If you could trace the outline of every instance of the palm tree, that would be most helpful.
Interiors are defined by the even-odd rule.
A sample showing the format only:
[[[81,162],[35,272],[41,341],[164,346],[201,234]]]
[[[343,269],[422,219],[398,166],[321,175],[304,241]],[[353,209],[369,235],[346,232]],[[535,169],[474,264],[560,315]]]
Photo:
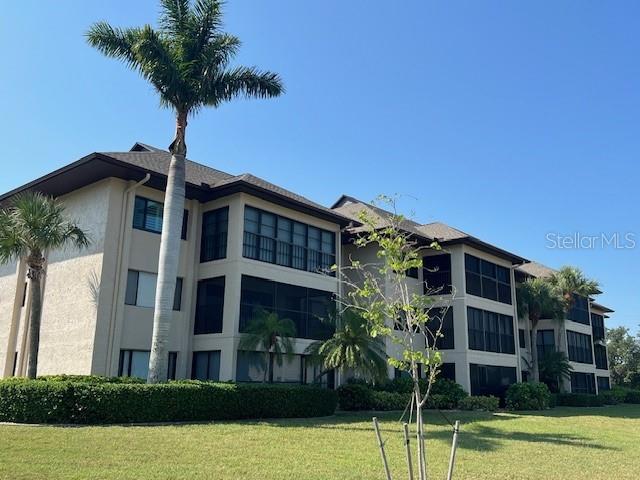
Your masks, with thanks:
[[[351,308],[338,315],[333,314],[324,320],[335,325],[335,332],[332,337],[324,341],[315,342],[308,347],[305,353],[311,356],[312,361],[320,365],[322,370],[318,378],[334,369],[345,371],[351,369],[366,379],[374,381],[382,380],[387,378],[387,358],[384,343],[380,337],[372,337],[366,327],[366,321],[356,312]]]
[[[564,304],[559,290],[545,278],[528,278],[518,286],[517,293],[518,311],[529,319],[530,327],[530,339],[532,379],[536,382],[539,378],[538,371],[537,330],[540,319],[547,318],[561,321],[564,317]]]
[[[27,376],[36,379],[42,309],[41,281],[44,274],[45,256],[47,252],[71,245],[79,249],[89,246],[89,236],[74,223],[65,217],[63,204],[38,192],[29,192],[16,197],[9,207],[0,211],[0,264],[24,258],[27,266],[27,275],[29,279],[29,296],[31,303],[29,322],[29,351]]]
[[[573,369],[565,352],[559,351],[548,351],[539,362],[539,369],[540,381],[546,384],[552,393],[556,393],[560,390],[561,380],[570,378],[570,374],[573,370]]]
[[[587,278],[586,276],[579,268],[571,266],[564,266],[549,277],[549,282],[560,290],[564,303],[564,309],[565,317],[574,306],[576,300],[576,296],[588,299],[593,295],[600,293],[598,282],[592,279]],[[566,339],[565,325],[563,321],[559,333],[559,339],[563,344]]]
[[[296,333],[295,323],[291,320],[286,318],[280,318],[275,312],[268,312],[262,309],[257,309],[254,313],[253,319],[249,324],[239,343],[239,350],[246,350],[250,351],[263,350],[265,353],[265,365],[263,382],[273,382],[274,361],[278,366],[282,365],[284,357],[292,355],[294,351],[292,340]]]
[[[230,61],[238,52],[240,45],[239,39],[222,31],[222,0],[196,0],[192,6],[190,0],[161,0],[160,29],[154,30],[150,25],[134,28],[115,28],[104,22],[96,23],[86,32],[88,43],[107,56],[122,60],[127,66],[139,72],[159,93],[161,105],[172,109],[176,117],[176,135],[169,148],[171,155],[164,205],[154,315],[152,344],[147,382],[154,383],[167,380],[168,336],[177,273],[185,190],[186,129],[188,118],[206,106],[216,107],[240,96],[263,98],[280,96],[284,89],[278,74],[260,71],[254,67],[229,67]]]

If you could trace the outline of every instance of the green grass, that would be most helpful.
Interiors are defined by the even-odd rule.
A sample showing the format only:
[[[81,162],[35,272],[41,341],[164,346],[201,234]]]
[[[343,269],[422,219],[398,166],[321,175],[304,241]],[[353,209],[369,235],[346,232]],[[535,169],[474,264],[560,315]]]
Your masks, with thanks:
[[[331,418],[161,426],[54,427],[0,425],[0,478],[13,479],[63,478],[76,479],[191,479],[195,478],[280,480],[287,479],[381,479],[383,474],[369,415],[341,414]],[[452,420],[459,419],[463,423],[456,472],[456,479],[637,479],[640,471],[640,406],[623,405],[603,408],[557,408],[543,413],[499,414],[451,412],[447,414]],[[444,479],[452,430],[441,416],[430,411],[427,418],[427,442],[431,479]],[[395,479],[405,478],[405,464],[398,413],[379,414]]]

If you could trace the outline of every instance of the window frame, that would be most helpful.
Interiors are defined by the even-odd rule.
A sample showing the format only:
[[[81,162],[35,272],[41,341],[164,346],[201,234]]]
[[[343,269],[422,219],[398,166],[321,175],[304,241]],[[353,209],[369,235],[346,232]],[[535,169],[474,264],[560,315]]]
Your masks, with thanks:
[[[160,202],[137,194],[134,200],[134,211],[132,223],[132,228],[138,230],[156,234],[161,234],[163,225],[163,216],[164,202]],[[148,211],[149,203],[153,203],[159,206],[160,216],[160,228],[158,229],[148,227],[147,224]],[[187,240],[189,211],[184,208],[181,229],[181,240]],[[135,212],[139,201],[144,202],[143,216],[141,225],[137,225]]]
[[[146,353],[150,354],[150,350],[136,349],[121,349],[119,357],[118,374],[119,377],[131,377],[131,372],[133,353]],[[177,362],[178,351],[170,351],[168,357],[168,380],[176,380]],[[128,364],[127,373],[128,374],[124,375],[125,358],[128,353],[128,357],[127,366]],[[134,377],[138,379],[143,377]]]
[[[512,316],[502,314],[477,308],[471,306],[467,306],[468,350],[480,351],[510,355],[516,354],[514,320]],[[511,328],[506,328],[509,324]]]
[[[571,330],[566,330],[568,357],[570,361],[583,364],[593,365],[594,361],[592,347],[592,339],[591,335],[578,332]]]
[[[142,273],[150,276],[154,276],[157,283],[157,273],[148,272],[132,269],[128,269],[127,274],[127,282],[125,288],[125,305],[143,308],[154,308],[154,305],[138,305],[140,274]],[[181,311],[184,282],[183,277],[176,277],[176,286],[174,292],[174,298],[172,307],[172,311]],[[135,287],[131,287],[129,282],[133,281],[131,276],[135,276]],[[130,295],[133,295],[133,300],[131,300]],[[154,304],[155,302],[155,296],[156,292],[154,294]]]
[[[223,259],[227,257],[228,237],[229,209],[228,205],[223,207],[203,212],[202,217],[201,239],[200,248],[200,263],[203,263]],[[214,232],[212,233],[206,231],[207,225],[214,225]],[[208,249],[208,243],[213,236],[213,245]],[[206,255],[209,251],[213,252],[212,256]],[[209,224],[209,219],[213,217],[213,222]],[[224,223],[224,230],[219,229]]]
[[[504,304],[513,305],[512,280],[511,269],[469,253],[465,253],[465,292],[470,295],[476,296]],[[501,272],[506,274],[507,282],[501,279]],[[501,296],[505,291],[508,292],[507,299]],[[472,263],[478,263],[477,271],[473,267]],[[491,295],[488,290],[495,291],[495,295]],[[477,284],[480,289],[471,288]],[[475,277],[475,282],[470,280]]]
[[[197,284],[195,314],[194,320],[193,335],[202,335],[219,334],[223,333],[224,325],[225,300],[226,288],[226,277],[223,275],[199,280]],[[207,284],[215,284],[218,283],[217,287],[222,289],[222,295],[218,304],[213,305],[201,305],[203,290]],[[202,315],[208,315],[212,312],[204,313],[206,307],[216,307],[216,311],[219,315],[219,319],[211,319],[208,317],[202,317]],[[212,327],[210,332],[208,326]],[[219,312],[217,310],[219,307]]]
[[[423,293],[428,296],[447,295],[452,294],[452,278],[451,255],[450,253],[441,253],[436,255],[425,255],[422,260],[423,266]],[[427,259],[441,259],[447,256],[447,261],[444,262],[446,269],[439,265],[426,266]],[[429,279],[437,278],[442,276],[445,283],[440,286],[436,286],[430,285]],[[433,291],[429,289],[435,289],[438,291]],[[441,282],[438,279],[436,283]]]

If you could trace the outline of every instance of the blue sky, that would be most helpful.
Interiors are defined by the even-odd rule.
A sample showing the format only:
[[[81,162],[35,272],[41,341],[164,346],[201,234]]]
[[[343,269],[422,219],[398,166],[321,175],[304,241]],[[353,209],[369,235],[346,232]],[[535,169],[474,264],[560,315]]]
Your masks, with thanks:
[[[443,221],[509,250],[553,267],[575,263],[604,286],[600,301],[616,310],[608,325],[626,325],[636,332],[640,319],[640,223],[639,219],[640,89],[640,2],[543,1],[527,2],[324,1],[320,2],[235,0],[226,5],[226,30],[239,36],[245,43],[236,63],[255,65],[281,73],[287,88],[285,97],[266,101],[241,101],[203,112],[189,123],[189,157],[233,174],[249,171],[328,206],[344,192],[368,201],[380,193],[404,195],[401,206],[422,222]],[[168,111],[160,109],[154,92],[136,74],[87,47],[82,34],[94,20],[107,20],[115,25],[133,26],[157,21],[157,1],[24,1],[4,3],[0,24],[0,107],[0,138],[4,156],[0,192],[9,190],[93,151],[125,150],[137,140],[163,147],[172,139],[173,121]],[[611,247],[552,249],[549,234],[590,236],[631,234],[636,248],[618,249]]]

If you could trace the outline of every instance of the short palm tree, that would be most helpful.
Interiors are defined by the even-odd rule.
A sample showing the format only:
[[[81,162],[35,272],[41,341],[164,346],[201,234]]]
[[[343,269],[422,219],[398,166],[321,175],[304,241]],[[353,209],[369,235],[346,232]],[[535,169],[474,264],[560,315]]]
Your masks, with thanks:
[[[293,342],[296,332],[295,324],[292,320],[285,318],[280,318],[275,312],[268,312],[262,309],[257,309],[254,313],[253,318],[249,324],[239,343],[239,349],[250,351],[262,350],[265,354],[265,365],[263,382],[273,382],[274,363],[281,367],[284,357],[292,355],[294,351]]]
[[[263,98],[279,96],[284,90],[281,80],[276,73],[258,71],[255,67],[230,67],[230,62],[241,46],[238,38],[221,31],[223,2],[219,0],[198,0],[192,5],[190,0],[161,0],[160,28],[156,31],[149,25],[137,28],[115,28],[104,22],[95,23],[87,33],[88,43],[107,56],[122,60],[127,66],[139,72],[159,93],[161,105],[172,109],[176,117],[176,135],[169,148],[171,155],[163,213],[163,226],[161,238],[148,381],[154,383],[167,380],[168,358],[168,335],[177,273],[185,190],[186,127],[188,118],[206,106],[216,107],[240,96]]]
[[[564,317],[564,305],[561,293],[547,278],[529,278],[519,285],[517,289],[517,293],[518,311],[529,320],[530,334],[531,360],[532,377],[535,382],[539,379],[539,365],[537,347],[537,330],[539,321],[544,318],[561,321]]]
[[[351,370],[368,380],[375,381],[380,381],[387,378],[387,357],[384,343],[380,337],[372,337],[366,327],[366,322],[354,309],[348,309],[340,315],[333,314],[324,320],[335,325],[335,333],[328,340],[315,342],[308,347],[306,352],[316,364],[320,365],[321,372],[318,378],[334,369],[344,371]]]
[[[29,353],[27,374],[29,378],[36,378],[37,369],[42,308],[41,282],[44,271],[46,253],[70,245],[80,249],[87,247],[89,243],[88,235],[75,223],[66,218],[63,204],[40,193],[32,192],[17,196],[9,207],[0,211],[0,264],[19,259],[25,259],[29,284],[29,296],[31,303],[28,331],[29,331]]]
[[[546,384],[552,393],[560,392],[561,380],[570,378],[570,375],[573,369],[565,352],[559,351],[548,351],[539,361],[539,371],[540,381]]]

